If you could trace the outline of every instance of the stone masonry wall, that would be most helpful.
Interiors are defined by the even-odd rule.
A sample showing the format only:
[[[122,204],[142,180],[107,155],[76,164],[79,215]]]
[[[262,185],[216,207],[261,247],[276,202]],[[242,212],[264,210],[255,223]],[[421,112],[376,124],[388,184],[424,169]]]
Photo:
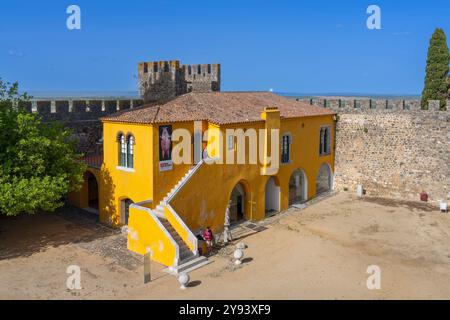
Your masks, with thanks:
[[[419,194],[424,190],[429,196],[430,201],[436,202],[450,198],[450,111],[437,111],[438,107],[434,102],[430,103],[429,110],[420,110],[420,104],[418,100],[394,100],[390,101],[382,100],[348,101],[313,99],[311,103],[326,106],[337,112],[336,150],[334,184],[335,189],[355,192],[357,185],[362,185],[368,195],[401,198],[411,200],[419,200]]]
[[[25,102],[20,106],[31,112],[39,114],[42,118],[44,122],[60,122],[73,131],[73,138],[77,141],[79,152],[88,155],[101,154],[101,141],[103,130],[100,118],[111,114],[121,110],[125,110],[141,106],[144,102],[140,99],[117,99],[109,98],[107,99],[87,99],[83,100],[79,99],[31,99],[31,101]]]

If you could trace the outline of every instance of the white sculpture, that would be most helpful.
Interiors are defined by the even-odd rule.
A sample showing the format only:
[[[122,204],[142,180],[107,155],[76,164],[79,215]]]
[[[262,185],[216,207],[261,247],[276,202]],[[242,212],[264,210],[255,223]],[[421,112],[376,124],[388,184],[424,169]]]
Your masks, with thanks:
[[[231,201],[229,201],[229,205],[227,206],[225,214],[224,231],[224,243],[228,243],[228,242],[233,240],[232,237],[230,229],[230,209]]]
[[[240,249],[236,249],[234,252],[234,256],[235,260],[234,264],[237,265],[241,265],[242,263],[242,261],[241,261],[244,255],[243,251]]]
[[[442,201],[440,203],[440,211],[443,213],[447,213],[448,211],[448,206],[446,202]]]
[[[183,273],[178,276],[178,280],[181,285],[180,288],[181,289],[183,290],[187,288],[188,287],[186,287],[189,282],[190,278],[188,274],[184,273]]]

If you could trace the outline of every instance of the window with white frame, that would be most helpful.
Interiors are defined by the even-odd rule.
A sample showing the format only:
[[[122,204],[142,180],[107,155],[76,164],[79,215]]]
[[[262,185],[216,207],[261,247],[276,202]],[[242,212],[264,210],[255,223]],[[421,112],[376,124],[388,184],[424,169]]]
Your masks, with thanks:
[[[288,163],[290,162],[291,144],[292,141],[291,136],[290,134],[285,134],[282,136],[281,147],[281,163]]]
[[[127,152],[126,144],[126,140],[125,135],[121,134],[119,134],[118,139],[119,161],[119,166],[125,167],[126,165],[126,150]]]
[[[117,138],[118,144],[119,157],[118,161],[120,167],[129,168],[131,169],[134,168],[134,148],[135,140],[133,135],[128,135],[127,138],[124,134],[120,133],[119,133]]]
[[[127,140],[127,160],[126,167],[130,168],[134,168],[134,137],[131,135],[130,135]]]

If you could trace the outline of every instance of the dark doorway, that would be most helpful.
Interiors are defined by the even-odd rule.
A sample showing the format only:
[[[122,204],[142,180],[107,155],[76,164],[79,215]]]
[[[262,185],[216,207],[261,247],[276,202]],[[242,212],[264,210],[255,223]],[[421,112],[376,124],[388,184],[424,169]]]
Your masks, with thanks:
[[[240,195],[238,196],[237,197],[237,219],[238,221],[243,219],[244,218],[243,205],[243,197],[244,196]]]
[[[88,207],[95,210],[99,211],[99,192],[97,180],[95,176],[90,172],[87,172],[88,193]]]
[[[230,199],[230,224],[236,224],[245,220],[245,209],[246,211],[245,204],[247,195],[244,186],[239,182],[232,191]]]
[[[128,225],[129,215],[129,209],[130,207],[133,203],[133,201],[129,199],[125,199],[121,201],[121,212],[122,212],[121,216],[121,220],[123,225]]]

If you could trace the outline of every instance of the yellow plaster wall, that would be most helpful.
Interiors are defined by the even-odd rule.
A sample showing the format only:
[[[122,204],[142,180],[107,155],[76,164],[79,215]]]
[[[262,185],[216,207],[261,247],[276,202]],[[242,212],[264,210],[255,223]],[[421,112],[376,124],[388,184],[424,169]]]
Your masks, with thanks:
[[[191,163],[187,164],[173,164],[173,169],[168,171],[161,172],[159,169],[159,126],[172,125],[172,132],[178,129],[183,129],[187,130],[193,139],[194,133],[194,122],[177,122],[179,123],[158,124],[154,125],[153,132],[153,159],[156,159],[153,163],[153,174],[154,172],[153,181],[153,202],[155,206],[159,203],[193,166],[194,149],[193,140],[190,141],[191,147]],[[209,128],[207,121],[202,121],[202,135]],[[182,143],[182,139],[178,142],[172,141],[172,151],[178,143]],[[202,144],[202,149],[206,146],[206,142]]]
[[[153,203],[149,207],[154,208],[190,169],[190,164],[173,165],[173,170],[163,172],[159,172],[159,126],[104,122],[104,165],[96,175],[100,189],[100,221],[116,226],[120,224],[120,201],[127,198],[135,202],[139,202],[152,199]],[[225,211],[232,190],[238,182],[242,182],[247,192],[245,207],[245,215],[247,220],[259,220],[265,218],[265,186],[270,176],[264,176],[260,174],[261,165],[258,158],[258,165],[236,165],[223,164],[203,165],[200,169],[184,186],[170,204],[193,231],[210,225],[215,232],[222,231]],[[284,133],[290,133],[292,138],[291,159],[290,164],[281,164],[275,176],[281,190],[280,204],[281,210],[288,209],[289,178],[296,169],[303,169],[308,179],[308,200],[316,195],[315,183],[319,168],[322,163],[327,162],[334,172],[334,122],[331,115],[291,119],[270,119],[270,125],[263,120],[255,123],[221,126],[203,122],[203,130],[209,129],[208,143],[212,143],[218,132],[222,132],[222,156],[225,157],[227,145],[226,136],[226,129],[259,129],[280,127],[280,156],[281,154],[281,138]],[[134,172],[128,172],[118,169],[118,149],[117,136],[119,132],[132,133],[136,141],[134,153]],[[323,124],[333,127],[331,141],[331,155],[319,156],[319,142],[320,128]],[[85,185],[78,195],[68,195],[71,202],[81,207],[85,207],[87,202],[87,192],[83,192]],[[194,122],[172,123],[172,130],[183,128],[193,134]],[[246,149],[248,164],[248,143]],[[219,155],[210,153],[211,157]]]
[[[100,220],[105,223],[117,226],[121,224],[120,202],[127,198],[135,202],[139,202],[152,199],[153,193],[153,146],[152,141],[153,129],[150,125],[145,125],[122,123],[104,122],[104,164],[101,170],[99,183],[101,192],[100,195]],[[117,139],[119,132],[126,134],[131,134],[135,137],[134,156],[134,168],[132,173],[118,168],[119,161],[118,160],[119,146]]]
[[[151,250],[153,260],[158,262],[166,266],[173,266],[176,256],[176,250],[173,244],[162,230],[157,221],[157,218],[152,216],[149,212],[150,209],[143,210],[138,208],[130,207],[129,226],[128,239],[127,243],[128,249],[139,254],[144,255]]]
[[[242,181],[247,190],[245,209],[246,220],[262,220],[265,216],[265,187],[270,176],[264,176],[260,174],[261,165],[204,164],[184,186],[172,201],[171,205],[193,231],[210,226],[216,232],[222,231],[225,211],[233,188],[238,182]],[[281,138],[284,133],[290,133],[292,138],[291,155],[291,162],[287,164],[280,164],[278,172],[274,175],[276,182],[280,187],[281,192],[280,203],[281,210],[287,209],[289,201],[289,178],[296,169],[303,169],[307,177],[308,183],[308,200],[316,195],[315,185],[318,171],[322,163],[327,162],[334,172],[334,122],[332,116],[325,116],[292,119],[282,119],[280,123],[280,157],[281,155]],[[331,154],[326,156],[319,156],[320,128],[324,125],[329,125],[333,128],[331,140]],[[229,128],[241,128],[245,130],[250,128],[261,129],[265,127],[265,121],[251,124],[224,126],[220,128],[223,134],[223,148],[222,155],[225,155],[227,144],[225,130]],[[269,128],[276,128],[276,120],[272,119]],[[248,153],[248,145],[246,147]]]

